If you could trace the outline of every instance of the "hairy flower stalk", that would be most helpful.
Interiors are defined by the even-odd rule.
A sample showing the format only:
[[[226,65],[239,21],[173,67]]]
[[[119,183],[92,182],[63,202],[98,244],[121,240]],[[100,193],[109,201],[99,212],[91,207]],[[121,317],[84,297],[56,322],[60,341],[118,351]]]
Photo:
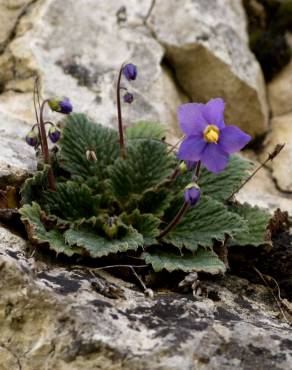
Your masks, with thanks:
[[[50,165],[50,158],[48,144],[47,140],[45,127],[45,123],[43,119],[43,113],[45,105],[50,101],[47,99],[45,100],[44,100],[41,106],[40,111],[39,128],[42,151],[44,159],[44,163],[48,165],[49,167],[48,174],[48,178],[49,188],[54,191],[56,190],[56,183],[54,175],[52,169]]]
[[[182,218],[186,213],[188,211],[189,207],[194,206],[197,202],[199,200],[200,194],[199,188],[197,188],[198,190],[197,189],[196,199],[190,199],[188,189],[186,189],[185,196],[185,200],[182,206],[176,215],[173,219],[168,225],[159,235],[156,239],[160,239],[170,232],[171,230],[175,228]],[[199,160],[197,163],[192,181],[194,182],[198,181],[198,180],[200,173],[201,163]],[[193,183],[189,184],[193,187]]]
[[[51,126],[48,132],[48,136],[52,143],[56,143],[59,139],[61,135],[61,131],[50,121],[44,121],[44,110],[46,103],[50,107],[52,111],[64,114],[69,114],[73,111],[73,106],[68,98],[62,98],[48,99],[44,100],[41,105],[40,99],[38,78],[36,78],[34,83],[33,100],[36,119],[37,123],[33,126],[31,130],[26,137],[26,141],[29,146],[34,146],[36,150],[40,144],[44,164],[48,165],[48,185],[51,190],[56,190],[56,183],[55,179],[50,163],[50,155],[47,139],[46,124]],[[38,130],[38,134],[35,133],[34,130],[37,126]]]
[[[120,69],[118,77],[117,88],[117,104],[118,120],[119,138],[120,152],[120,156],[124,159],[126,155],[124,138],[123,129],[122,115],[121,106],[121,97],[120,92],[121,88],[120,83],[121,85],[121,79],[124,66],[124,64],[123,64]]]
[[[137,76],[137,68],[134,64],[130,63],[127,64],[123,64],[120,69],[118,77],[117,86],[117,104],[118,122],[119,138],[120,152],[120,156],[123,158],[127,157],[126,156],[126,151],[124,138],[123,127],[122,115],[121,102],[121,90],[125,90],[127,91],[127,89],[122,86],[121,85],[121,79],[123,74],[124,76],[128,81],[135,80]],[[130,104],[132,103],[134,99],[133,94],[132,94],[128,92],[123,97],[124,102]]]

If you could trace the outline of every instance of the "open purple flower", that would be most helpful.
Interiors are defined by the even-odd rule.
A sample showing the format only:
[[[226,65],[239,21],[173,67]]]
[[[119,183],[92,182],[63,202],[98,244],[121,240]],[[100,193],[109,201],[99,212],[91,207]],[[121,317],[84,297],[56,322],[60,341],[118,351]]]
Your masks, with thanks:
[[[250,136],[242,131],[238,127],[231,125],[225,126],[224,119],[224,113],[225,103],[221,98],[211,99],[207,104],[193,103],[183,104],[178,109],[178,119],[182,130],[185,134],[186,138],[182,143],[178,152],[178,159],[188,161],[201,161],[209,171],[216,173],[222,172],[228,163],[230,154],[234,153],[240,150],[251,140]]]

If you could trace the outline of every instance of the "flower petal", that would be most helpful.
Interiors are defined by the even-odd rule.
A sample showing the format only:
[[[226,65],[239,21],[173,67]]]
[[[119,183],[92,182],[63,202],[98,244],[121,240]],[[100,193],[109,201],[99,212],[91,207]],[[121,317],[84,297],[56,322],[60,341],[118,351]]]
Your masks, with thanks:
[[[197,161],[200,160],[205,148],[207,144],[202,137],[203,136],[199,136],[195,135],[197,136],[190,136],[185,139],[181,144],[178,152],[177,157],[181,160]]]
[[[216,125],[219,129],[223,129],[225,127],[224,120],[224,116],[225,102],[220,98],[214,98],[216,99],[212,99],[204,105],[203,110],[203,115],[207,121],[209,125]]]
[[[228,163],[229,158],[229,154],[224,151],[218,144],[213,143],[209,143],[205,149],[202,158],[202,162],[208,170],[212,172],[217,173],[221,172],[225,168]]]
[[[204,105],[199,103],[188,103],[179,106],[177,110],[177,114],[181,129],[187,136],[193,135],[197,135],[203,132],[207,124],[207,120],[203,117],[202,112]]]
[[[252,139],[251,136],[245,133],[237,127],[232,125],[230,125],[221,130],[218,144],[224,151],[230,154],[236,152],[240,150]]]

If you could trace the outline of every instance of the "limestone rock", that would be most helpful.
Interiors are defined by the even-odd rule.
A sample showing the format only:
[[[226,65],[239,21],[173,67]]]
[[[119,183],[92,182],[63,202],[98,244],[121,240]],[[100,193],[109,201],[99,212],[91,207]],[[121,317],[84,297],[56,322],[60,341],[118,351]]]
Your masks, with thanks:
[[[254,369],[261,370],[292,368],[292,355],[291,328],[277,318],[278,311],[265,287],[252,284],[245,280],[233,276],[205,282],[210,298],[195,298],[190,295],[167,292],[156,293],[154,299],[147,298],[130,284],[105,274],[101,275],[85,267],[46,263],[41,260],[39,253],[34,254],[39,258],[31,257],[25,241],[1,227],[0,232],[0,367],[4,370],[18,369],[29,370],[36,369],[40,370],[51,369],[66,370],[93,369],[110,370],[118,369],[147,370],[221,369],[232,370]],[[107,298],[95,291],[92,282],[103,277],[123,290],[125,298],[115,299]]]
[[[205,102],[213,97],[223,97],[227,103],[227,123],[238,125],[249,133],[254,136],[264,133],[267,129],[267,108],[264,82],[261,70],[255,58],[248,48],[245,19],[243,15],[239,18],[238,13],[244,14],[240,1],[214,0],[210,1],[194,0],[183,0],[179,4],[174,0],[156,2],[148,22],[149,26],[166,50],[166,57],[175,70],[177,78],[184,91],[190,96],[192,100]]]
[[[292,133],[291,129],[292,125],[292,113],[291,113],[277,117],[274,117],[271,122],[271,131],[267,138],[266,143],[266,152],[272,151],[276,144],[281,143],[286,143],[285,147],[279,155],[273,161],[270,165],[272,170],[272,174],[278,186],[282,191],[287,192],[292,192],[292,172],[291,168],[292,156],[292,150],[291,146],[292,138]]]
[[[27,9],[32,2],[32,0],[11,0],[7,1],[2,1],[0,4],[0,52],[2,51],[8,41],[9,43],[9,38],[12,36],[14,29],[17,25],[18,21],[21,16]]]
[[[132,0],[125,5],[122,0],[97,3],[93,0],[68,0],[66,7],[70,8],[70,12],[59,12],[63,5],[62,0],[56,0],[52,2],[46,1],[35,6],[28,15],[21,20],[14,39],[8,45],[4,54],[0,59],[0,64],[6,91],[13,89],[24,94],[17,94],[13,103],[5,94],[0,98],[0,104],[4,99],[6,108],[13,115],[33,120],[32,101],[26,111],[14,109],[17,101],[23,102],[22,95],[32,91],[33,75],[37,74],[41,78],[44,96],[64,95],[71,98],[76,112],[81,111],[87,113],[102,124],[113,127],[117,126],[115,99],[115,84],[119,68],[124,61],[130,61],[138,65],[138,79],[130,84],[125,82],[124,86],[134,93],[135,101],[129,106],[123,105],[125,125],[141,120],[159,121],[167,125],[170,138],[179,136],[179,131],[176,116],[176,107],[187,99],[175,84],[169,70],[161,65],[165,50],[152,36],[144,22],[152,2]]]
[[[267,169],[262,169],[251,181],[247,183],[243,189],[236,195],[236,199],[242,203],[246,202],[254,206],[256,205],[267,210],[272,213],[279,207],[282,211],[286,211],[290,214],[292,214],[292,196],[289,194],[281,193],[275,186],[275,184],[269,170]]]
[[[273,116],[277,116],[291,112],[292,110],[292,61],[270,82],[268,86],[268,91],[269,101],[273,115]]]

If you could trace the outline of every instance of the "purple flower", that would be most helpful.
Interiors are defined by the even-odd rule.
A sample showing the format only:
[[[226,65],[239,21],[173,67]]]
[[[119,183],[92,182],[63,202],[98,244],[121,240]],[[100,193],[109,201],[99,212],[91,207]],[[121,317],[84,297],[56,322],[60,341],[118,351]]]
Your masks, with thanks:
[[[133,80],[135,80],[137,76],[137,68],[134,64],[130,63],[128,64],[126,64],[123,69],[123,73],[126,78],[128,81]]]
[[[133,102],[134,98],[133,94],[128,92],[127,92],[123,97],[124,102],[130,104]]]
[[[182,143],[178,152],[178,158],[187,161],[201,161],[209,171],[216,173],[220,172],[228,165],[229,155],[242,149],[252,138],[237,127],[232,125],[225,126],[224,119],[224,113],[225,103],[221,98],[211,99],[207,104],[191,103],[181,105],[178,109],[178,118],[182,131],[186,134],[186,138]]]
[[[32,130],[26,135],[26,143],[31,146],[36,147],[38,143],[38,137],[36,133]]]
[[[200,198],[200,189],[196,183],[191,183],[185,187],[184,197],[185,201],[186,202],[191,206],[195,206],[199,200]]]
[[[53,112],[54,111],[64,114],[69,114],[72,112],[73,108],[73,107],[69,99],[68,98],[64,98],[62,99],[50,99],[48,102],[49,105]]]
[[[58,130],[55,126],[51,126],[49,130],[48,135],[52,143],[56,143],[59,139],[61,135],[61,133],[59,129]]]

